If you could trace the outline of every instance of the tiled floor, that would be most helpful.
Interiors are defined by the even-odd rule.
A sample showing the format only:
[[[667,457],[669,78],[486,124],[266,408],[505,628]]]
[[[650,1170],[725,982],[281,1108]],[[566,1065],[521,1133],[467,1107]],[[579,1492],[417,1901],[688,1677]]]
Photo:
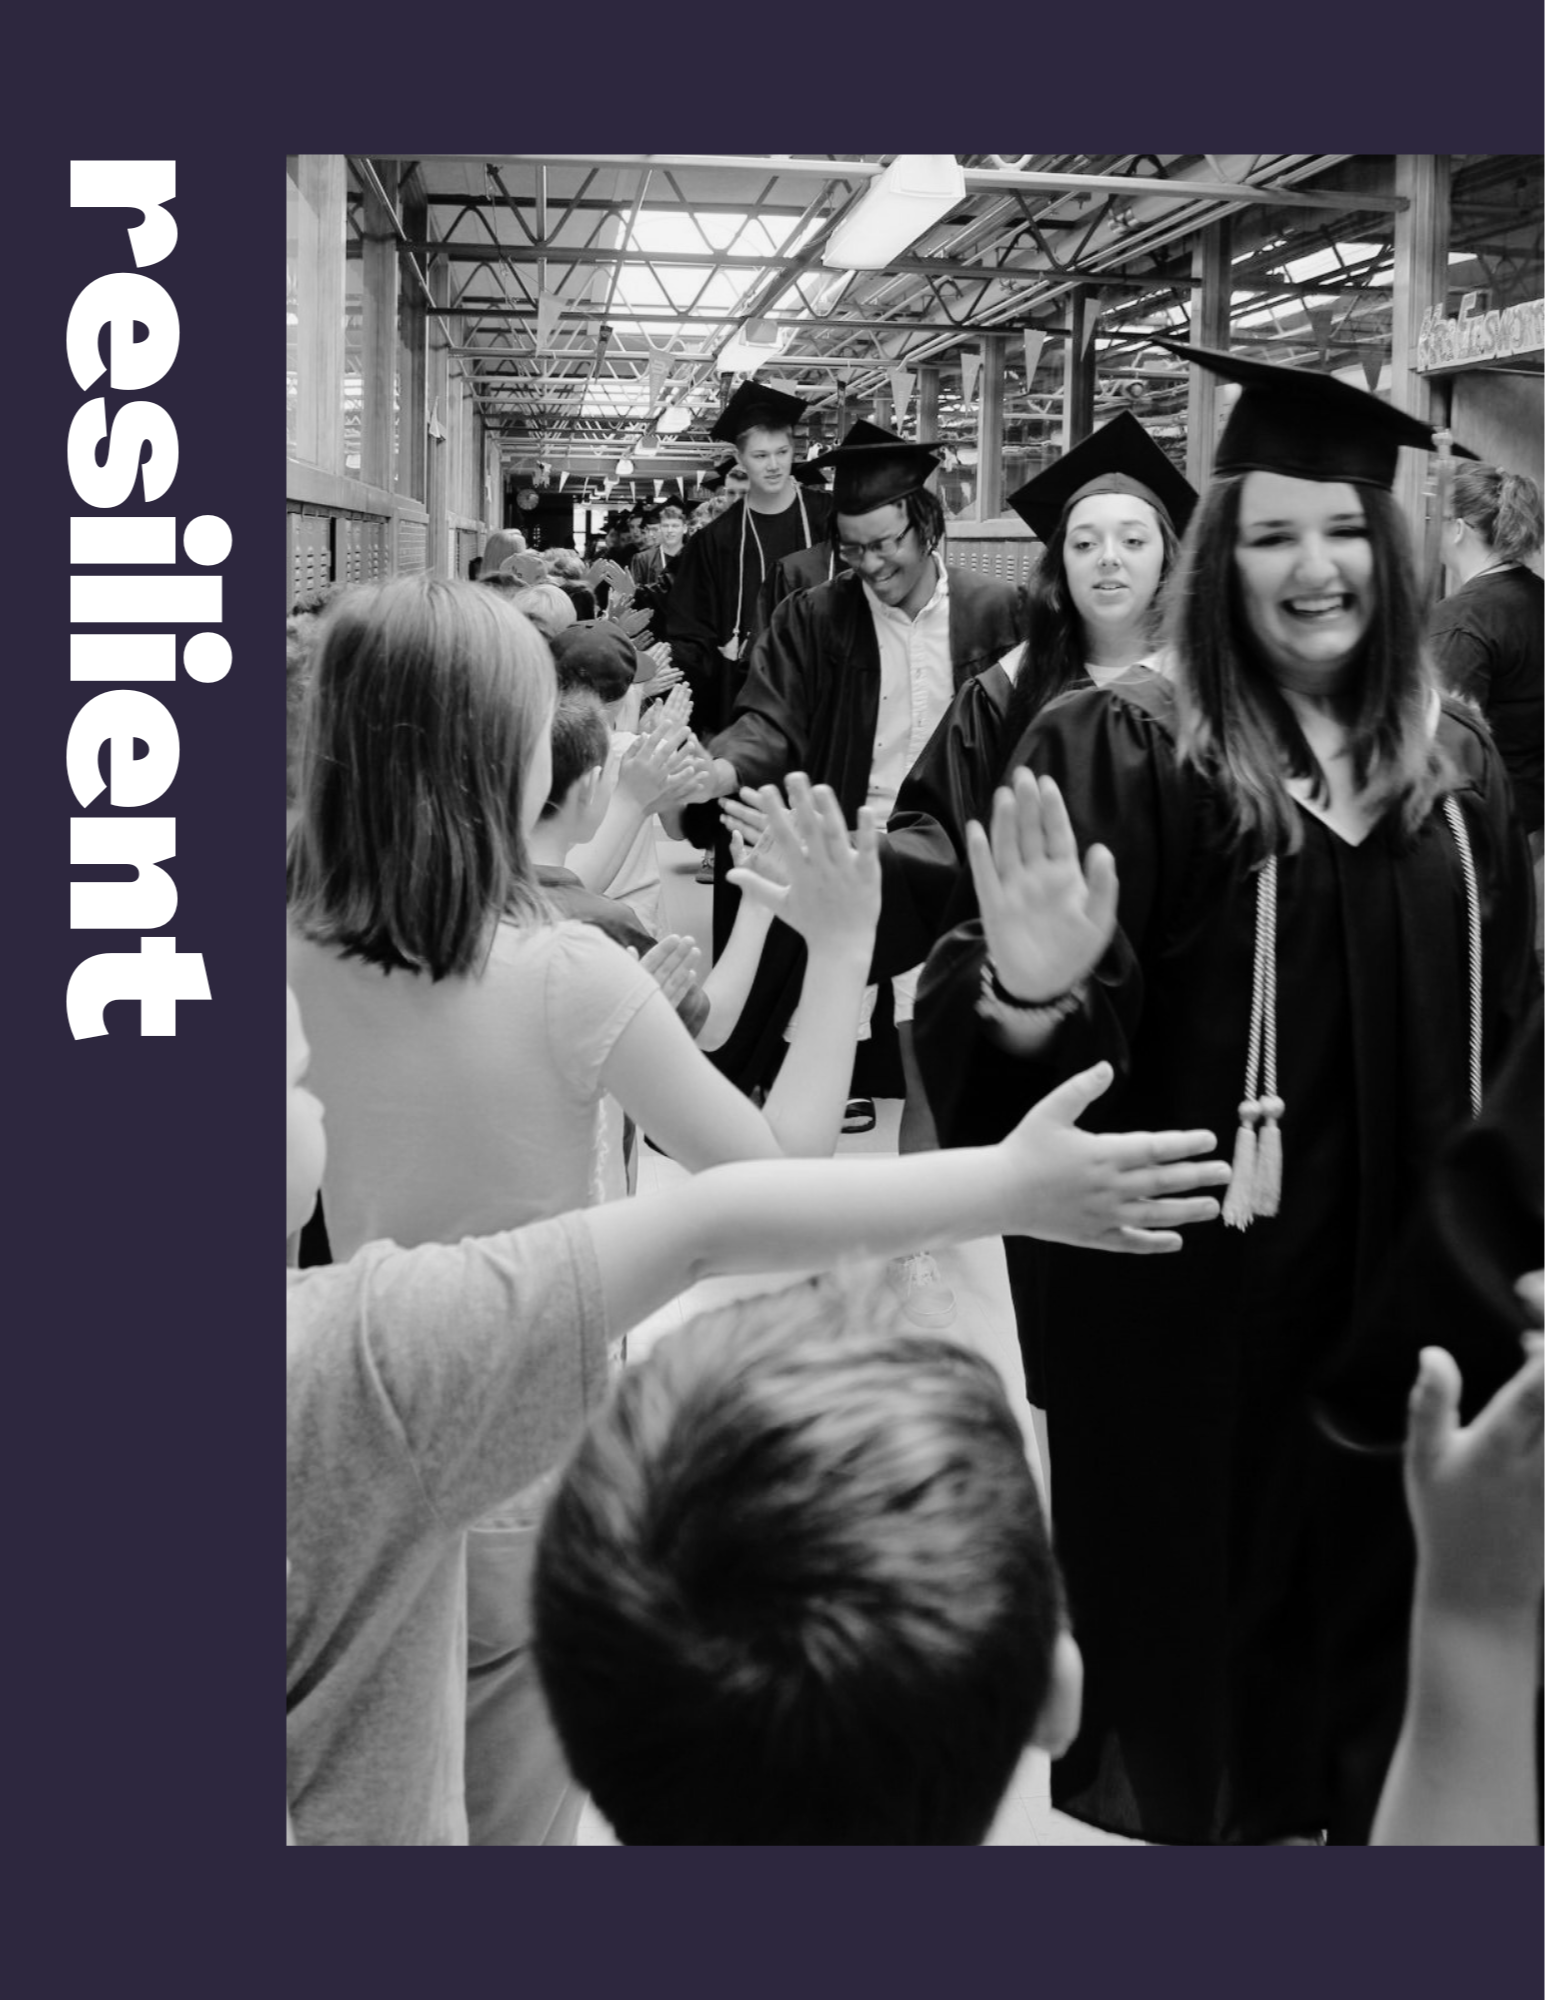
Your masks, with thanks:
[[[1028,1405],[1000,1241],[984,1239],[937,1251],[941,1273],[957,1297],[955,1336],[990,1359],[1002,1374],[1015,1407],[1021,1412],[1028,1456],[1045,1491],[1043,1463]],[[1053,1810],[1049,1798],[1049,1765],[1043,1753],[1029,1750],[1023,1760],[990,1836],[992,1845],[1133,1845],[1088,1827]],[[693,881],[699,857],[691,848],[661,840],[660,849],[664,887],[662,910],[667,928],[695,935],[708,955],[711,891]],[[706,1281],[656,1313],[629,1335],[629,1357],[638,1358],[653,1344],[707,1306],[774,1289],[794,1281],[785,1273],[774,1276],[725,1278]],[[841,1140],[843,1152],[895,1152],[901,1107],[898,1100],[880,1100],[874,1132]],[[638,1181],[641,1193],[666,1188],[684,1177],[684,1170],[642,1145]],[[575,1844],[612,1845],[614,1840],[600,1815],[587,1803]]]

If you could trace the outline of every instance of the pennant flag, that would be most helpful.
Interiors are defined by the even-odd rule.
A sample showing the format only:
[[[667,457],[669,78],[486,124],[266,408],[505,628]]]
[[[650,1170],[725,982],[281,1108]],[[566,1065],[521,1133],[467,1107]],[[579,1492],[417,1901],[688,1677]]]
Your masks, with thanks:
[[[1360,358],[1369,391],[1373,392],[1377,390],[1385,359],[1382,346],[1364,346],[1360,351]]]
[[[1032,386],[1047,336],[1043,331],[1028,328],[1023,335],[1026,370],[1026,386],[1027,390]]]
[[[1334,324],[1336,308],[1332,305],[1306,306],[1305,314],[1319,349],[1319,357],[1323,361],[1328,357],[1330,337]]]
[[[962,349],[960,355],[962,371],[962,401],[967,404],[972,400],[982,359],[980,350]]]
[[[912,395],[913,379],[911,371],[903,367],[887,371],[893,400],[895,425],[899,429]]]
[[[536,303],[537,314],[535,342],[537,352],[550,350],[557,327],[560,308],[560,301],[557,295],[540,290]]]
[[[1092,291],[1087,297],[1082,307],[1083,319],[1081,352],[1087,354],[1093,340],[1098,321],[1100,309],[1100,295]]]

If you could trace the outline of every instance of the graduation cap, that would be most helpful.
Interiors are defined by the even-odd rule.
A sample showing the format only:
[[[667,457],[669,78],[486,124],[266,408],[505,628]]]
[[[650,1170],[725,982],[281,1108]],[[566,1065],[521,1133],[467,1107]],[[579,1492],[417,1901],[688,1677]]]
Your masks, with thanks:
[[[650,526],[658,525],[665,509],[670,508],[674,509],[686,518],[690,518],[695,503],[689,503],[674,495],[669,495],[648,505],[642,511],[643,525]]]
[[[833,498],[838,512],[853,517],[898,500],[921,486],[938,465],[942,446],[909,441],[861,419],[852,425],[840,444],[810,461],[814,466],[834,468]]]
[[[710,440],[733,443],[742,435],[753,428],[792,430],[802,417],[807,406],[805,401],[750,379],[736,389],[709,433]]]
[[[1167,519],[1177,536],[1182,535],[1198,497],[1194,489],[1130,412],[1123,412],[1045,469],[1008,498],[1008,502],[1043,543],[1049,539],[1063,515],[1077,500],[1099,493],[1127,493],[1145,500]]]
[[[825,489],[825,474],[815,461],[796,461],[791,468],[792,477],[800,484],[812,488]]]
[[[1392,488],[1401,445],[1425,451],[1434,448],[1434,427],[1333,376],[1165,340],[1155,344],[1241,387],[1216,449],[1214,469],[1219,475],[1255,470],[1274,471],[1294,478]],[[1455,444],[1453,455],[1471,459],[1476,455]]]

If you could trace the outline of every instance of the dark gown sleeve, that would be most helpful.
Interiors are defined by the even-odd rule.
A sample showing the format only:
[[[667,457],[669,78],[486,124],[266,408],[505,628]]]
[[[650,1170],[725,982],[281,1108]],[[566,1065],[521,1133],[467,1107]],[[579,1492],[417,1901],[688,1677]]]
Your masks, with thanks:
[[[876,977],[891,976],[923,961],[946,927],[946,914],[965,864],[965,828],[970,820],[983,818],[1002,764],[1004,719],[1011,682],[996,665],[966,682],[903,782],[880,846],[883,890],[882,915],[876,958]]]
[[[741,787],[780,782],[789,772],[809,768],[808,724],[815,707],[809,689],[820,634],[808,630],[809,618],[790,623],[803,598],[798,594],[780,604],[769,627],[754,644],[733,720],[709,744],[710,755],[733,763]],[[715,837],[720,809],[717,800],[683,810],[683,829],[687,839],[706,846]]]
[[[666,604],[666,634],[673,658],[697,701],[711,700],[720,661],[719,647],[733,612],[723,606],[723,566],[718,538],[708,529],[688,540]]]
[[[1130,1073],[1130,1050],[1143,1009],[1142,953],[1172,918],[1198,838],[1200,789],[1193,777],[1178,768],[1165,715],[1167,692],[1139,697],[1108,689],[1070,693],[1043,709],[1005,762],[1004,773],[1022,766],[1055,779],[1068,807],[1081,855],[1095,842],[1112,849],[1119,882],[1118,929],[1089,986],[1082,1009],[1059,1027],[1044,1049],[1029,1057],[1003,1049],[976,1010],[986,949],[969,871],[962,872],[947,918],[952,927],[932,949],[920,984],[914,1021],[917,1056],[941,1140],[950,1145],[988,1143],[1002,1137],[1035,1101],[1067,1076],[1103,1058],[1114,1064],[1118,1087],[1094,1106],[1086,1123],[1119,1125],[1120,1082]]]

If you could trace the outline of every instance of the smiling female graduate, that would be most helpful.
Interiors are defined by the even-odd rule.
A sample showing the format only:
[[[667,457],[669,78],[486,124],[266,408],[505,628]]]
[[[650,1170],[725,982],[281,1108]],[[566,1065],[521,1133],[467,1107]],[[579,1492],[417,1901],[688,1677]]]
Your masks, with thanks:
[[[1061,1076],[1102,1054],[1118,1068],[1111,1112],[1129,1123],[1203,1123],[1238,1134],[1224,1222],[1196,1235],[1167,1271],[1129,1283],[1112,1264],[1074,1251],[1037,1253],[1035,1304],[1046,1374],[1055,1532],[1088,1670],[1084,1731],[1052,1782],[1061,1809],[1127,1836],[1178,1843],[1364,1839],[1400,1716],[1410,1556],[1396,1467],[1338,1451],[1311,1416],[1319,1375],[1387,1259],[1438,1146],[1476,1108],[1481,1082],[1508,1051],[1534,987],[1528,857],[1494,748],[1474,716],[1437,696],[1426,659],[1406,534],[1391,494],[1399,447],[1431,448],[1431,428],[1336,380],[1188,347],[1180,353],[1243,386],[1184,546],[1170,611],[1171,676],[1064,696],[1042,711],[1008,759],[1014,783],[967,838],[972,879],[925,971],[917,1008],[917,1057],[945,1143],[978,1143]]]

